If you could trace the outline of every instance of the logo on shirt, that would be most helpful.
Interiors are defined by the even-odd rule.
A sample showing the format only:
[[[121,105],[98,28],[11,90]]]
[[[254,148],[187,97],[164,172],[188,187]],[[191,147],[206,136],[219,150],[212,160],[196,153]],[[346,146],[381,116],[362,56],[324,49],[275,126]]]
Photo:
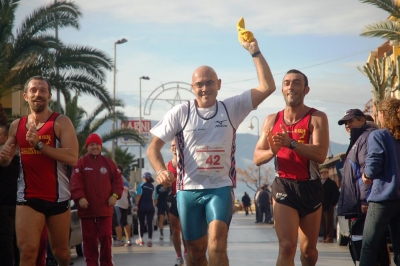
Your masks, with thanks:
[[[84,168],[85,172],[87,170],[93,170],[93,168],[87,167]]]
[[[215,128],[220,127],[227,127],[227,125],[222,124],[228,120],[217,121],[219,120],[215,121],[217,124],[215,127]]]
[[[79,173],[79,169],[77,168],[75,168],[75,173]]]
[[[101,167],[100,170],[100,171],[102,174],[106,174],[107,173],[107,169],[105,167]]]

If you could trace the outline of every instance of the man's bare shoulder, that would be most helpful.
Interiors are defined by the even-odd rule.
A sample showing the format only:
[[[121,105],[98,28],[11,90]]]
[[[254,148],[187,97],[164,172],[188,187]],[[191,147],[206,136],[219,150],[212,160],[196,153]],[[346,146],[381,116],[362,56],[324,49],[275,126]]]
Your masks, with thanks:
[[[268,128],[272,127],[276,119],[277,113],[271,113],[273,114],[269,114],[265,119],[263,125],[263,127],[267,127]]]
[[[62,114],[60,114],[56,117],[55,122],[58,123],[66,123],[64,122],[72,123],[69,117],[66,116]]]
[[[328,119],[326,113],[323,112],[319,110],[317,110],[313,113],[312,114],[311,119],[311,123],[323,123],[328,121]]]
[[[323,118],[327,118],[327,116],[325,112],[319,110],[315,110],[317,111],[313,112],[312,116]]]
[[[22,118],[19,118],[15,120],[11,123],[9,131],[10,134],[8,135],[12,135],[15,136],[16,134],[16,133],[19,123],[21,119]]]

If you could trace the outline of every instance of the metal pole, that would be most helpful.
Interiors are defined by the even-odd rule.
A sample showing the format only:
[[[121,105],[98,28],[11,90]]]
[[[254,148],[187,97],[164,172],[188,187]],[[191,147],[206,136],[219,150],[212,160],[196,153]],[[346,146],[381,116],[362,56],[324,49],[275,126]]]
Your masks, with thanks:
[[[123,38],[115,42],[114,43],[114,64],[113,83],[113,99],[114,103],[113,104],[113,116],[112,131],[115,131],[116,129],[116,116],[115,112],[116,92],[116,74],[117,70],[116,65],[116,50],[117,44],[122,44],[127,42],[127,39]],[[115,163],[115,157],[116,141],[114,138],[112,141],[112,149],[111,151],[112,155],[112,159]]]
[[[151,79],[147,76],[141,76],[139,79],[139,136],[142,137],[142,111],[141,113],[142,108],[142,104],[141,89],[141,81],[142,79],[147,80]],[[142,176],[142,147],[139,143],[139,167],[140,179]]]
[[[115,111],[116,90],[116,50],[117,42],[115,42],[114,45],[114,62],[113,81],[113,102],[114,100],[113,107],[113,118],[112,127],[112,131],[115,131],[116,118]],[[112,160],[115,161],[115,141],[113,138],[112,143],[112,151],[111,149],[112,156]]]
[[[254,116],[253,117],[252,115],[250,124],[249,129],[252,130],[254,128],[252,122],[252,121],[254,117],[257,121],[257,129],[258,141],[260,137],[259,122],[259,121],[258,117]],[[258,168],[258,187],[261,187],[261,171],[260,173],[261,169],[259,165]]]
[[[142,123],[141,116],[142,118],[141,109],[142,109],[141,106],[142,101],[141,94],[141,81],[143,77],[140,77],[139,80],[139,135],[141,138],[142,134]],[[139,170],[140,178],[142,178],[142,146],[143,145],[139,144]]]
[[[258,139],[259,141],[260,136],[259,125],[259,121],[258,117],[254,117],[257,119],[257,127]],[[259,179],[259,187],[261,187],[261,172],[260,174],[261,169],[259,165],[258,167]]]
[[[60,95],[60,90],[59,86],[60,86],[58,83],[57,90],[57,112],[60,113],[61,113]],[[57,14],[56,12],[55,21],[55,37],[58,41],[58,33],[57,18]],[[55,64],[56,70],[56,78],[58,82],[59,80],[59,70],[58,65],[56,60]],[[57,0],[54,0],[54,4],[57,4]],[[58,54],[58,50],[57,49],[56,54]]]

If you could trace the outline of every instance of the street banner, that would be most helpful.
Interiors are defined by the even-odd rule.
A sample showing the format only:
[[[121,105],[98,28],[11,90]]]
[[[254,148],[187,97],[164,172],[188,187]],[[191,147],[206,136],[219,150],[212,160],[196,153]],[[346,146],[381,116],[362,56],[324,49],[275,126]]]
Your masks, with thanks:
[[[149,120],[141,120],[141,125],[142,123],[141,130],[142,136],[145,142],[149,143],[151,139],[151,135],[150,131],[151,127],[151,121]],[[121,121],[120,124],[120,129],[129,128],[133,129],[139,133],[139,128],[140,122],[139,124],[139,119],[129,119],[126,121]],[[120,143],[123,145],[133,145],[138,144],[138,142],[130,138],[120,138]]]

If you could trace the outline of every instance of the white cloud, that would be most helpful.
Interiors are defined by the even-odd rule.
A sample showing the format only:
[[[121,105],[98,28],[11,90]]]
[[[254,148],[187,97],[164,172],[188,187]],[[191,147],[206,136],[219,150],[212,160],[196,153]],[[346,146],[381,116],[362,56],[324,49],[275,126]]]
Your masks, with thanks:
[[[281,35],[314,34],[318,35],[359,34],[360,30],[367,24],[388,17],[387,13],[374,6],[355,0],[337,0],[333,1],[323,0],[304,0],[300,1],[290,0],[267,0],[263,1],[253,0],[241,0],[219,1],[212,0],[194,1],[171,0],[166,2],[155,1],[123,0],[81,0],[78,4],[86,17],[93,16],[99,16],[109,19],[119,20],[139,26],[151,23],[167,26],[172,30],[174,25],[181,24],[191,27],[200,26],[234,29],[239,18],[244,16],[248,28],[266,35]],[[51,3],[51,0],[42,0],[32,1],[25,0],[21,1],[21,13],[35,7],[40,3]]]

